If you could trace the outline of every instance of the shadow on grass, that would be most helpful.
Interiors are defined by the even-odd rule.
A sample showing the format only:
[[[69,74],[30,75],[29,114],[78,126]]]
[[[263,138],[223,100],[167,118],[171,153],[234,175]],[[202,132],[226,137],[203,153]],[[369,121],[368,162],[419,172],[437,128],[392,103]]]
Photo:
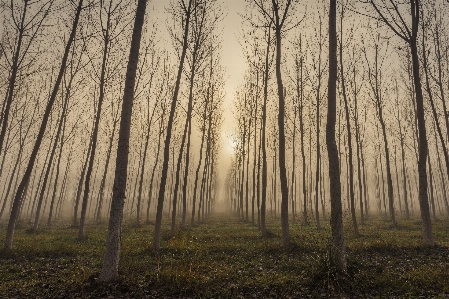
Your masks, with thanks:
[[[77,250],[69,248],[35,248],[29,247],[27,248],[23,248],[19,250],[12,249],[12,250],[4,248],[0,249],[0,260],[18,260],[16,261],[32,260],[42,258],[51,259],[66,258],[70,258],[74,257],[79,256],[79,252]]]

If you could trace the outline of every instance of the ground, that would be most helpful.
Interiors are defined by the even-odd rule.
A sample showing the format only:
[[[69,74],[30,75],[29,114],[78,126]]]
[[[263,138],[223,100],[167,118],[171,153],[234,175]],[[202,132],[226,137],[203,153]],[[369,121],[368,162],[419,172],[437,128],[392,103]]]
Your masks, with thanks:
[[[120,280],[109,284],[99,283],[98,277],[102,262],[107,228],[106,224],[89,224],[86,228],[88,239],[82,242],[77,242],[77,228],[60,224],[53,227],[42,226],[38,232],[33,234],[27,232],[28,225],[19,222],[15,235],[13,251],[0,250],[0,298],[324,298],[328,297],[347,298],[449,298],[449,219],[436,221],[433,226],[437,247],[427,247],[422,243],[420,222],[418,217],[407,221],[399,218],[398,227],[394,228],[381,216],[371,216],[365,225],[360,225],[360,236],[354,237],[350,222],[345,223],[347,249],[348,273],[337,275],[328,259],[330,231],[328,225],[319,230],[312,224],[306,226],[298,222],[290,223],[292,247],[284,252],[281,246],[280,219],[269,219],[269,237],[261,237],[257,226],[226,214],[217,214],[210,217],[206,222],[179,232],[175,237],[169,237],[168,223],[163,228],[165,232],[159,253],[152,249],[154,226],[150,224],[136,227],[130,219],[124,220],[120,266]],[[4,240],[6,226],[4,222],[0,226],[0,238]]]

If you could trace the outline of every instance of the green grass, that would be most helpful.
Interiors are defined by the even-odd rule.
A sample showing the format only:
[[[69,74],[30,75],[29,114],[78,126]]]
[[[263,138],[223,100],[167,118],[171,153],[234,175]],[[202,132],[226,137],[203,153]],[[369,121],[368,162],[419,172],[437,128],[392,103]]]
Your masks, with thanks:
[[[426,297],[449,298],[449,220],[439,220],[433,225],[437,246],[430,248],[422,245],[420,220],[416,218],[408,221],[400,219],[398,228],[392,228],[389,222],[380,217],[375,216],[359,227],[360,237],[353,236],[350,222],[345,222],[348,266],[348,274],[337,277],[329,262],[329,226],[318,231],[314,225],[305,226],[298,223],[290,223],[292,246],[288,251],[283,252],[279,219],[268,222],[270,237],[262,238],[257,227],[231,216],[222,214],[213,216],[205,223],[179,232],[171,239],[166,232],[162,237],[161,250],[156,253],[152,248],[154,226],[148,225],[137,228],[129,220],[124,222],[122,233],[122,250],[120,264],[120,281],[108,284],[99,283],[98,276],[102,263],[107,226],[89,224],[85,229],[89,237],[83,242],[76,242],[77,229],[69,226],[43,227],[35,234],[28,233],[24,225],[19,226],[15,234],[13,252],[0,250],[0,298],[104,298],[129,297],[133,298],[178,297],[213,298],[263,298],[312,297],[407,298]],[[4,240],[6,227],[2,224],[0,238]],[[169,232],[167,220],[162,231]]]

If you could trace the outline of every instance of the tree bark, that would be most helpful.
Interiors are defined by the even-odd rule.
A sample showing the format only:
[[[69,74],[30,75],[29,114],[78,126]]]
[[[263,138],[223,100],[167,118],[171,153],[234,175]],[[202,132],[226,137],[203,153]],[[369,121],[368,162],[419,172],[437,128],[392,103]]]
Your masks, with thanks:
[[[331,203],[331,219],[332,241],[332,246],[331,257],[333,265],[342,272],[346,272],[346,266],[345,247],[343,229],[342,213],[341,192],[339,165],[339,156],[335,138],[336,110],[336,102],[337,64],[337,42],[336,19],[336,0],[330,0],[329,21],[329,70],[328,93],[328,110],[326,130],[326,140],[328,152],[329,166],[330,189]]]
[[[267,43],[265,59],[264,80],[264,91],[262,113],[262,135],[261,139],[262,145],[262,186],[261,211],[260,215],[261,219],[261,231],[263,236],[267,236],[266,223],[266,210],[267,188],[267,176],[268,178],[267,169],[267,147],[266,143],[267,109],[268,87],[268,81],[269,65],[268,65],[270,45],[271,41],[271,27],[268,27],[267,38]]]
[[[352,143],[352,136],[350,119],[348,99],[347,98],[345,80],[343,60],[343,47],[342,43],[343,29],[343,9],[342,7],[341,24],[341,32],[339,48],[340,64],[340,73],[342,89],[342,94],[343,96],[345,113],[347,134],[348,149],[348,153],[349,159],[348,158],[349,170],[348,168],[349,176],[349,182],[348,188],[349,190],[350,208],[354,232],[355,236],[359,235],[358,227],[357,223],[355,207],[354,190],[354,177]]]
[[[275,17],[276,56],[276,68],[277,88],[279,104],[278,119],[279,154],[279,162],[280,178],[282,199],[281,202],[281,215],[282,237],[282,241],[284,249],[288,248],[290,244],[288,211],[288,187],[286,165],[285,157],[286,153],[285,144],[285,125],[284,121],[285,115],[285,95],[282,78],[281,69],[281,62],[282,36],[281,32],[291,1],[289,0],[287,2],[283,17],[280,16],[279,6],[276,0],[272,0],[272,5]]]
[[[141,37],[145,14],[147,0],[139,0],[136,12],[126,76],[121,117],[118,142],[115,174],[108,229],[104,260],[100,276],[100,281],[110,281],[118,279],[118,267],[120,251],[121,227],[126,188],[130,131],[135,82],[139,55]]]

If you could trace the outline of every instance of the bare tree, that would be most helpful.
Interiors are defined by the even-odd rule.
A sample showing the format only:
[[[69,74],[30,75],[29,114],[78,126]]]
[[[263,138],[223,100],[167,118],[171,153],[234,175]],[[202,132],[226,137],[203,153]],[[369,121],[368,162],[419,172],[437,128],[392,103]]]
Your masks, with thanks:
[[[168,169],[170,149],[170,143],[174,117],[179,91],[181,78],[184,65],[184,61],[186,56],[188,41],[190,19],[193,11],[200,8],[201,1],[197,1],[189,0],[187,6],[184,0],[179,0],[180,9],[182,10],[183,20],[183,43],[179,66],[171,104],[167,128],[167,132],[164,145],[164,158],[162,168],[156,215],[156,224],[155,228],[154,241],[153,245],[156,250],[160,250],[160,238],[162,219],[162,214]]]
[[[73,40],[74,40],[83,4],[83,0],[80,0],[77,7],[74,20],[69,38],[65,47],[64,53],[59,73],[57,78],[51,95],[46,107],[41,125],[25,172],[15,195],[7,230],[5,245],[6,249],[12,249],[13,236],[15,225],[19,215],[22,200],[22,196],[29,181],[31,174],[46,128],[50,113],[57,95],[62,78],[65,70],[68,57]]]
[[[142,31],[147,3],[147,0],[139,0],[137,6],[130,51],[126,75],[119,134],[115,174],[109,221],[108,230],[104,260],[100,276],[101,281],[111,281],[118,278],[118,267],[120,251],[121,226],[125,196],[127,176],[129,143],[130,131],[135,82],[138,63]]]
[[[281,189],[282,198],[281,205],[281,215],[282,229],[283,247],[286,248],[290,245],[289,231],[288,210],[288,187],[286,166],[285,153],[286,155],[285,142],[285,125],[284,121],[285,115],[285,93],[283,83],[281,70],[282,46],[282,37],[286,28],[286,21],[290,15],[293,1],[291,0],[272,0],[269,6],[264,0],[253,0],[260,12],[272,25],[274,29],[276,45],[276,72],[279,110],[278,115],[279,150],[279,162]],[[298,26],[295,23],[293,27]]]
[[[357,223],[355,207],[354,192],[354,175],[353,162],[352,141],[352,137],[348,98],[346,90],[346,86],[344,69],[343,56],[343,29],[344,9],[342,5],[340,20],[340,40],[339,44],[340,72],[341,85],[345,111],[346,123],[347,134],[348,150],[349,162],[348,160],[349,168],[349,180],[350,208],[353,226],[355,235],[359,234]]]
[[[386,124],[383,111],[385,103],[384,102],[384,93],[382,89],[383,78],[382,77],[382,67],[385,57],[379,57],[379,49],[380,33],[378,33],[374,48],[374,65],[370,66],[369,60],[367,56],[366,49],[364,49],[365,59],[367,63],[369,84],[371,88],[373,99],[376,107],[376,111],[381,127],[383,139],[385,155],[385,162],[387,177],[388,200],[390,217],[393,227],[397,225],[395,216],[394,205],[394,200],[392,176],[391,172],[390,153],[386,129]]]
[[[267,176],[268,178],[267,169],[267,147],[266,143],[267,111],[268,86],[269,68],[269,58],[271,39],[271,27],[269,26],[265,31],[266,47],[263,82],[264,88],[263,94],[262,117],[262,134],[261,138],[262,146],[262,183],[261,216],[261,227],[262,235],[265,236],[267,235],[266,224],[266,209],[267,187]]]
[[[336,24],[337,0],[330,0],[329,19],[329,70],[328,93],[328,110],[326,130],[326,142],[328,151],[329,167],[331,206],[331,217],[332,245],[331,258],[333,263],[338,270],[345,272],[346,268],[345,245],[344,241],[342,213],[341,192],[338,149],[335,138],[336,110],[336,90],[338,65],[337,58],[337,28]]]
[[[96,153],[100,119],[102,112],[105,95],[105,86],[108,79],[107,76],[108,60],[110,52],[111,43],[120,35],[120,29],[118,34],[114,32],[120,20],[117,16],[118,13],[120,16],[121,1],[114,3],[114,1],[110,0],[108,5],[102,1],[100,3],[100,19],[102,22],[102,13],[104,9],[106,12],[106,21],[104,25],[101,21],[101,31],[103,44],[102,53],[102,59],[99,82],[99,94],[98,101],[94,118],[94,125],[92,133],[92,147],[86,172],[84,189],[78,235],[78,239],[81,240],[85,238],[85,232],[84,232],[88,200],[90,191],[91,177]]]
[[[16,84],[17,75],[21,66],[24,62],[24,59],[30,51],[30,46],[37,38],[44,21],[48,15],[54,1],[55,0],[39,1],[40,7],[34,7],[35,1],[25,0],[20,8],[20,4],[13,1],[10,2],[11,18],[14,29],[18,34],[14,52],[11,59],[11,63],[9,83],[6,100],[4,104],[3,102],[2,112],[0,138],[0,153],[2,152],[4,139],[8,122],[11,105],[13,101]],[[2,43],[0,45],[2,53],[6,53]],[[17,11],[20,15],[18,16],[14,15]],[[31,10],[31,16],[29,16],[29,10]]]
[[[418,166],[419,188],[419,201],[421,213],[423,238],[425,243],[432,246],[435,244],[432,229],[428,197],[428,186],[426,168],[426,163],[428,151],[428,146],[425,122],[424,102],[420,74],[420,65],[417,42],[421,13],[421,0],[411,0],[407,1],[410,9],[411,26],[407,25],[400,6],[407,4],[392,0],[381,0],[380,5],[374,0],[370,0],[370,4],[374,9],[381,20],[399,37],[409,45],[412,57],[413,75],[413,80],[415,91],[416,115],[418,122],[418,131],[419,153]]]

